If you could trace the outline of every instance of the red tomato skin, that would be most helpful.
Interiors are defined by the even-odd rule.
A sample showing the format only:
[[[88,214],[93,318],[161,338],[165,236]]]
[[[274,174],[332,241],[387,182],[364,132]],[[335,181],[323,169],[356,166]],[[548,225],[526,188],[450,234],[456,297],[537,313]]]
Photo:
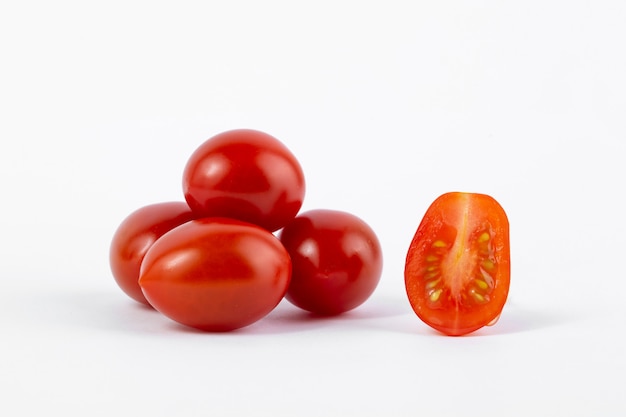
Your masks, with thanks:
[[[285,298],[299,308],[321,315],[337,315],[353,309],[364,303],[371,295],[378,285],[382,271],[383,260],[381,246],[375,233],[363,220],[349,213],[333,210],[320,209],[308,211],[299,215],[282,229],[279,236],[283,244],[291,256],[293,267],[292,279]]]
[[[247,326],[259,320],[271,312],[283,298],[291,278],[291,261],[287,252],[274,235],[261,227],[233,219],[221,218],[204,218],[189,222],[166,233],[150,248],[142,264],[139,282],[146,298],[155,309],[176,322],[205,331],[224,332]]]
[[[510,257],[509,224],[505,211],[496,200],[489,195],[474,193],[450,192],[442,195],[433,202],[425,214],[413,238],[407,253],[405,269],[405,285],[410,304],[417,315],[424,323],[446,335],[459,336],[471,333],[485,326],[494,324],[498,319],[507,300],[510,284]],[[490,287],[482,303],[462,301],[453,297],[445,302],[444,298],[451,293],[450,285],[443,287],[437,302],[429,302],[428,294],[433,294],[434,288],[428,288],[429,282],[434,283],[438,278],[429,280],[427,269],[428,265],[440,265],[428,263],[428,257],[438,251],[435,255],[442,258],[447,257],[446,248],[435,248],[437,240],[453,246],[457,235],[465,233],[468,237],[465,241],[474,243],[465,244],[463,253],[473,254],[467,257],[467,268],[451,269],[458,275],[467,276],[466,283],[459,286],[459,293],[465,294],[466,298],[471,300],[471,291],[478,291],[479,287],[472,283],[473,277],[480,273],[479,261],[472,261],[472,256],[476,257],[480,250],[475,247],[483,231],[488,231],[489,265],[492,270],[489,275]],[[441,267],[442,281],[459,282],[454,274],[449,274],[450,268]],[[459,226],[463,217],[467,226],[464,231]],[[467,274],[468,269],[477,271],[475,275]]]
[[[146,206],[138,209],[125,218],[114,233],[109,250],[109,262],[112,274],[119,287],[131,298],[141,303],[150,306],[144,295],[138,283],[141,262],[149,248],[153,245],[155,241],[168,231],[194,218],[193,214],[185,202],[164,202]]]
[[[305,181],[302,169],[296,158],[282,142],[270,135],[256,130],[240,129],[224,132],[212,137],[199,146],[189,158],[183,174],[183,190],[185,198],[191,209],[201,217],[229,217],[259,225],[270,231],[276,231],[296,216],[302,205],[305,192]]]

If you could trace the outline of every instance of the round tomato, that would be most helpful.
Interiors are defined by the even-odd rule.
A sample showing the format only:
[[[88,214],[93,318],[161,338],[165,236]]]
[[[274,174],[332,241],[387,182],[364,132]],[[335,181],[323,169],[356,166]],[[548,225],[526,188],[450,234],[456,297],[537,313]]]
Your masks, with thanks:
[[[411,243],[406,257],[405,274],[406,289],[410,303],[415,312],[426,324],[447,335],[463,335],[496,322],[508,297],[510,277],[509,223],[506,214],[498,202],[488,195],[471,193],[452,192],[443,195],[436,199],[428,209]]]
[[[146,253],[158,238],[173,228],[191,220],[194,216],[186,203],[182,202],[166,202],[154,204],[140,208],[129,215],[120,225],[114,234],[109,251],[109,263],[114,278],[121,289],[133,299],[144,304],[149,305],[138,284],[140,265]]]
[[[292,281],[285,296],[292,304],[314,313],[324,315],[335,315],[351,310],[365,302],[377,287],[382,271],[382,251],[376,235],[366,223],[352,214],[331,210],[313,210],[299,215],[282,229],[279,236],[281,241],[291,256],[293,267]]]
[[[185,198],[192,210],[202,217],[225,217],[237,219],[259,225],[271,231],[276,231],[296,216],[301,207],[305,192],[305,184],[303,172],[299,163],[291,152],[277,139],[265,133],[253,130],[242,129],[224,132],[213,137],[202,144],[192,155],[188,161],[183,174],[183,189]]]
[[[162,236],[148,251],[141,266],[139,283],[147,299],[154,308],[173,320],[185,325],[207,331],[229,331],[249,325],[265,316],[276,307],[283,297],[289,284],[291,273],[291,262],[288,254],[277,238],[270,232],[258,226],[232,219],[220,218],[204,218],[189,222],[174,229]]]

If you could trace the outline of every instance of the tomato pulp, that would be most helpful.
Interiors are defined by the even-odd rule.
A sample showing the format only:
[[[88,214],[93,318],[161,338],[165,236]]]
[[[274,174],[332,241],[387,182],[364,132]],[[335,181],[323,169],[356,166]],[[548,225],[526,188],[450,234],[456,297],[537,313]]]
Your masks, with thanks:
[[[510,278],[510,258],[509,225],[506,214],[498,202],[486,194],[451,192],[438,197],[427,210],[412,240],[407,254],[405,268],[405,287],[411,306],[420,319],[433,328],[447,335],[463,335],[496,322],[508,297]]]

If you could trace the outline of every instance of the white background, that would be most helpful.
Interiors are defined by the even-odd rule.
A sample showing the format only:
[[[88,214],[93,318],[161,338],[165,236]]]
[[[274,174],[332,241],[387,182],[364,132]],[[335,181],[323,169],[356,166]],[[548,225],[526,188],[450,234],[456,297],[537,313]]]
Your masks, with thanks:
[[[3,2],[0,8],[0,396],[0,415],[25,415],[266,416],[619,416],[626,415],[625,272],[626,237],[624,190],[626,142],[626,3],[622,1],[321,1],[85,2],[59,1]],[[308,182],[304,209],[331,208],[353,212],[375,228],[384,249],[385,267],[379,288],[366,304],[341,317],[315,321],[285,302],[259,323],[232,334],[206,334],[188,330],[130,300],[116,286],[108,268],[108,245],[117,225],[133,210],[149,203],[182,199],[181,175],[188,156],[206,138],[225,130],[243,127],[263,130],[282,140],[300,160]],[[426,208],[439,194],[455,190],[489,193],[503,205],[511,222],[512,284],[508,302],[498,325],[461,338],[445,337],[429,329],[412,313],[404,292],[403,275],[405,252]]]

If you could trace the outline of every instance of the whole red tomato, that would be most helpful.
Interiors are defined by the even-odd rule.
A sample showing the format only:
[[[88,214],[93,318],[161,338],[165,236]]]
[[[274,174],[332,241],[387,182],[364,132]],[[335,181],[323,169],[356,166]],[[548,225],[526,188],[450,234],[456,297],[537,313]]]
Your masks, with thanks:
[[[463,335],[496,322],[503,308],[509,291],[510,268],[509,225],[506,214],[497,201],[488,195],[472,193],[452,192],[438,197],[428,209],[421,222],[410,245],[406,258],[405,281],[408,298],[416,314],[428,325],[447,335]]]
[[[233,219],[219,218],[205,218],[191,221],[172,230],[160,238],[149,250],[142,263],[139,282],[145,296],[153,307],[171,319],[185,325],[207,331],[229,331],[252,324],[272,311],[283,298],[291,277],[291,261],[286,250],[272,233],[258,226]]]
[[[144,304],[149,305],[138,284],[140,265],[146,253],[156,240],[173,228],[191,220],[194,216],[186,203],[182,202],[165,202],[145,206],[131,213],[120,225],[114,234],[109,251],[109,263],[114,278],[121,289],[133,299]]]
[[[305,192],[305,184],[303,172],[298,161],[285,145],[275,138],[260,131],[241,129],[221,133],[207,140],[193,153],[188,161],[183,174],[183,191],[187,202],[193,211],[200,217],[224,217],[233,218],[259,225],[270,231],[276,231],[296,216],[301,207]]]
[[[281,241],[291,256],[293,267],[292,279],[286,297],[294,305],[314,313],[324,315],[336,315],[355,308],[367,300],[378,285],[382,270],[382,251],[377,237],[374,232],[364,221],[349,213],[333,210],[313,210],[299,215],[284,227],[280,234]]]

